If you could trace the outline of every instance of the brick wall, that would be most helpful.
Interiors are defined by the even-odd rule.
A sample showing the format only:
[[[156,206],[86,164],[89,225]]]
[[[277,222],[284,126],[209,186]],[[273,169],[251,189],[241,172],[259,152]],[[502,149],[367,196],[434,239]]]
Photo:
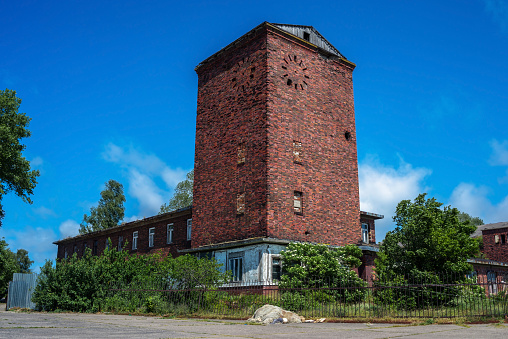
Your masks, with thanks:
[[[343,245],[349,243],[357,243],[361,237],[359,211],[358,176],[352,78],[353,65],[346,61],[329,59],[318,53],[313,47],[265,25],[257,31],[251,33],[198,67],[198,101],[196,135],[194,196],[194,216],[195,236],[192,243],[193,247],[260,236]],[[294,191],[302,193],[302,213],[294,213]],[[238,197],[245,192],[243,213],[238,213]],[[238,164],[238,147],[245,149],[245,162]],[[296,162],[294,153],[295,143],[302,144]]]
[[[241,42],[238,46],[226,51],[207,64],[198,68],[198,100],[196,132],[193,216],[195,235],[192,241],[193,247],[228,241],[262,236],[266,236],[266,107],[266,39],[256,34]],[[237,213],[238,197],[244,193],[244,213]],[[246,161],[239,162],[239,147]]]
[[[508,262],[508,227],[505,228],[482,230],[484,248],[483,252],[487,258],[493,260],[503,262]],[[499,241],[497,244],[495,241],[496,235],[498,236]],[[504,235],[504,244],[502,241]]]
[[[360,235],[358,176],[352,74],[354,66],[347,62],[327,58],[308,45],[281,32],[274,31],[268,33],[268,65],[269,69],[268,86],[268,204],[268,235],[278,238],[343,245],[360,241]],[[293,204],[295,190],[302,193],[302,213],[294,213]],[[302,155],[297,163],[293,156],[294,141],[301,142]]]
[[[124,224],[114,228],[99,232],[95,232],[61,241],[57,242],[58,246],[57,259],[65,258],[65,249],[70,257],[76,248],[78,256],[82,256],[85,250],[85,242],[89,248],[93,250],[94,241],[97,241],[97,254],[101,254],[106,247],[106,242],[109,237],[113,247],[118,249],[119,237],[122,236],[124,245],[127,241],[129,243],[125,249],[132,253],[144,254],[151,253],[161,250],[166,255],[170,254],[174,257],[180,255],[178,250],[190,248],[190,241],[187,241],[187,220],[192,217],[192,212],[190,209],[184,213],[174,216],[170,214],[168,215],[157,216],[134,222]],[[173,223],[173,243],[167,245],[167,225]],[[154,242],[154,247],[149,247],[148,233],[151,227],[155,227]],[[134,231],[138,231],[138,241],[136,250],[132,250],[133,236]]]

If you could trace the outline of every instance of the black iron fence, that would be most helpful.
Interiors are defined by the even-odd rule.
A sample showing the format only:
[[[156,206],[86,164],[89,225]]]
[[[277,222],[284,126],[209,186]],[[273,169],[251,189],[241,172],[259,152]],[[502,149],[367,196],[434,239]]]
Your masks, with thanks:
[[[252,316],[256,309],[266,304],[276,305],[310,319],[323,317],[328,318],[451,318],[501,317],[508,315],[508,306],[507,285],[502,274],[500,279],[490,281],[476,276],[466,277],[462,276],[456,277],[449,275],[418,276],[375,279],[372,285],[344,282],[339,286],[332,286],[324,282],[297,283],[299,287],[292,287],[289,283],[267,282],[238,282],[207,287],[203,286],[192,288],[170,288],[158,279],[159,283],[141,283],[125,285],[111,283],[103,309],[118,312],[139,312],[189,316],[245,318]]]

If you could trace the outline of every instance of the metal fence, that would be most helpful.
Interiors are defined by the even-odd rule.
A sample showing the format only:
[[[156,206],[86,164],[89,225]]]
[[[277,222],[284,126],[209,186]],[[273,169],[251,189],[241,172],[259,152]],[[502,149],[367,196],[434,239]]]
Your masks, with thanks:
[[[8,295],[6,307],[7,310],[14,307],[24,308],[35,309],[35,304],[31,300],[32,294],[37,284],[37,274],[30,274],[14,273],[13,277],[13,281],[9,282],[8,291]]]
[[[157,286],[140,285],[120,286],[111,285],[103,309],[118,312],[139,312],[180,315],[192,315],[204,317],[219,317],[246,318],[252,316],[256,309],[266,304],[272,304],[297,313],[306,318],[411,318],[500,317],[508,314],[507,286],[503,280],[490,281],[476,277],[453,277],[449,275],[437,277],[400,277],[396,279],[376,279],[372,285],[342,282],[341,285],[332,286],[326,282],[301,284],[299,288],[273,282],[247,282],[233,283],[212,287],[200,287],[184,289],[170,288],[161,284]]]

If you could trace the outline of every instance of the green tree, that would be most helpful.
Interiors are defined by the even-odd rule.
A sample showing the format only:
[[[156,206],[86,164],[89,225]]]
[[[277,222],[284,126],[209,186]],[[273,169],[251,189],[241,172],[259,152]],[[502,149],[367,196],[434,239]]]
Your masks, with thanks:
[[[178,209],[187,207],[192,205],[193,199],[194,170],[192,170],[186,175],[186,179],[177,184],[175,191],[173,196],[167,204],[163,204],[160,208],[159,214],[170,212]]]
[[[18,249],[15,255],[15,257],[17,264],[18,268],[18,272],[16,273],[30,273],[31,271],[30,267],[33,263],[33,261],[29,259],[28,251],[24,249]]]
[[[388,232],[380,247],[380,252],[376,264],[376,272],[403,275],[413,271],[426,272],[452,272],[456,274],[464,274],[472,269],[466,261],[478,252],[478,241],[469,237],[477,229],[469,220],[459,221],[459,211],[455,208],[448,206],[441,208],[443,204],[432,198],[427,199],[425,194],[420,194],[414,201],[404,200],[397,205],[396,214],[393,219],[397,227],[392,231]]]
[[[12,280],[13,274],[17,272],[18,268],[15,257],[14,253],[9,249],[7,244],[3,238],[0,241],[0,298],[4,296],[7,293],[8,283]]]
[[[453,305],[461,292],[460,288],[452,285],[466,280],[465,274],[471,271],[471,265],[467,263],[467,259],[472,258],[478,251],[478,241],[470,237],[476,228],[470,220],[460,221],[458,209],[447,206],[442,208],[443,204],[432,198],[427,199],[425,194],[420,194],[414,201],[404,200],[397,205],[396,214],[393,219],[397,227],[392,231],[388,232],[380,247],[380,251],[376,260],[376,273],[378,277],[376,282],[375,301],[402,309],[411,309],[438,306]]]
[[[32,202],[30,198],[37,183],[36,179],[39,175],[39,171],[35,170],[31,170],[29,161],[22,155],[22,151],[27,147],[20,142],[22,138],[30,137],[31,133],[27,128],[31,119],[24,113],[19,113],[18,110],[22,100],[16,96],[16,92],[12,90],[7,89],[4,91],[0,89],[0,227],[4,212],[2,208],[1,201],[4,195],[13,190],[25,202],[31,204]]]
[[[460,222],[464,222],[469,221],[472,225],[477,226],[479,226],[484,225],[484,221],[481,218],[477,217],[473,217],[467,213],[463,212],[460,212],[458,216]]]
[[[125,208],[123,204],[126,200],[123,191],[123,185],[114,180],[109,180],[106,184],[105,188],[101,193],[101,199],[100,199],[97,207],[92,207],[90,211],[90,216],[85,214],[78,233],[83,234],[91,232],[110,228],[118,225],[124,216]]]

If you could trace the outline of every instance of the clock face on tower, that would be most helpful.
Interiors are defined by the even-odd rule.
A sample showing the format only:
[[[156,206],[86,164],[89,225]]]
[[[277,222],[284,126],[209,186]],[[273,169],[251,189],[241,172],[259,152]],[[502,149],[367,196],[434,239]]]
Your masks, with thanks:
[[[295,55],[288,55],[283,58],[282,67],[284,73],[282,76],[283,81],[285,82],[287,86],[290,86],[297,90],[305,90],[307,89],[310,78],[307,74],[308,69],[305,65],[304,60]]]
[[[233,71],[233,77],[231,81],[233,89],[240,93],[245,93],[250,87],[253,83],[255,69],[252,65],[252,61],[249,57],[245,57],[235,64]]]

